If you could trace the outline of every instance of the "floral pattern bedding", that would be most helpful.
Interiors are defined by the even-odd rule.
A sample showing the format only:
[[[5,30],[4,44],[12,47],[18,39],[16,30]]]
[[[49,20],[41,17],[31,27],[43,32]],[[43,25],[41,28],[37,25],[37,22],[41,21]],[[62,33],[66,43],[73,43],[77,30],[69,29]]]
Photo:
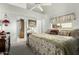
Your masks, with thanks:
[[[29,44],[32,49],[34,53],[38,55],[38,54],[43,55],[71,55],[78,54],[78,40],[74,39],[76,38],[65,36],[53,35],[42,33],[34,33],[30,35],[29,38]]]

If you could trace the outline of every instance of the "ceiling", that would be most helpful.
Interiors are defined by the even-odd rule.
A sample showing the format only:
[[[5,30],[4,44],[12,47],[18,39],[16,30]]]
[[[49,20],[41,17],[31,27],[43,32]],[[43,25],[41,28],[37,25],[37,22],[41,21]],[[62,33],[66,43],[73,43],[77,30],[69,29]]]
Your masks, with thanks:
[[[7,3],[11,5],[12,5],[23,8],[26,8],[26,3]]]
[[[7,3],[11,5],[12,5],[23,8],[31,10],[32,9],[32,11],[39,12],[40,13],[44,13],[45,10],[42,9],[45,7],[52,6],[50,4],[52,3],[47,4],[49,3]],[[38,5],[40,6],[43,11],[40,10],[40,8],[38,8]],[[34,9],[31,8],[35,7]],[[36,7],[36,6],[37,6],[37,7]]]
[[[77,5],[78,8],[79,6],[79,4],[73,3],[75,4],[71,3],[48,3],[50,4],[46,3],[9,3],[12,5],[23,8],[34,11],[40,13],[47,14],[48,16],[52,16],[58,14],[60,14],[62,11],[63,13],[69,11],[73,11]],[[43,12],[39,7],[38,9],[39,4],[43,10]],[[36,7],[35,8],[35,6],[36,6]]]

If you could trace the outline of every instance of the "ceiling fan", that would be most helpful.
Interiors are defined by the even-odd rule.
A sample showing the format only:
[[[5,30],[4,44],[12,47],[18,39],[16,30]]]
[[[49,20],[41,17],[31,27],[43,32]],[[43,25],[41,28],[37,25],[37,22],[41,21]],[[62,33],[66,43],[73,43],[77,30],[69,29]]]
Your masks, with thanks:
[[[30,9],[32,10],[36,8],[37,8],[41,11],[43,12],[44,11],[42,6],[49,6],[53,4],[50,3],[34,3],[34,6]]]

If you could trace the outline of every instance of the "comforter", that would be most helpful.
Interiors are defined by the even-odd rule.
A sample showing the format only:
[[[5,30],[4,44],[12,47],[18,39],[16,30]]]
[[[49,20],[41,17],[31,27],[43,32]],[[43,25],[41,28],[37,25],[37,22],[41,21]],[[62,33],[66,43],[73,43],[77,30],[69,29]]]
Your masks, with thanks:
[[[35,54],[46,55],[73,55],[78,54],[78,48],[79,50],[78,44],[79,40],[78,40],[73,37],[64,36],[56,35],[52,35],[44,33],[34,33],[30,35],[29,38],[29,44]]]

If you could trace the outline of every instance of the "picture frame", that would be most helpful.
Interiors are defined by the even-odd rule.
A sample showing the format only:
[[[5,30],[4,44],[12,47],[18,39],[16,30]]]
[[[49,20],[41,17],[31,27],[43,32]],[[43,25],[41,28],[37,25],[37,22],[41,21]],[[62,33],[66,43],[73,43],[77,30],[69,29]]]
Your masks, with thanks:
[[[36,20],[30,19],[28,21],[28,26],[31,27],[36,27]]]

